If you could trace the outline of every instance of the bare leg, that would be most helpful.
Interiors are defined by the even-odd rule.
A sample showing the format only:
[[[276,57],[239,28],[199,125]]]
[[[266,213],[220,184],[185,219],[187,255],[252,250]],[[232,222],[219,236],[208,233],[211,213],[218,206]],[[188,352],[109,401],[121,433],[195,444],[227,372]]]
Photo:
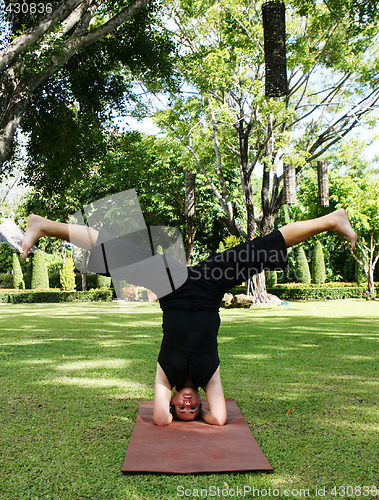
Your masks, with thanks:
[[[33,214],[29,216],[26,230],[22,244],[23,254],[23,259],[26,260],[29,251],[34,244],[43,236],[50,236],[59,238],[66,241],[69,241],[75,245],[88,250],[92,249],[95,245],[98,237],[99,232],[89,227],[79,225],[62,223],[49,220]]]
[[[287,248],[297,244],[298,244],[317,234],[327,231],[334,231],[346,237],[351,242],[351,251],[353,251],[357,240],[357,236],[351,226],[344,208],[318,218],[306,221],[300,221],[289,224],[279,229],[285,240]]]

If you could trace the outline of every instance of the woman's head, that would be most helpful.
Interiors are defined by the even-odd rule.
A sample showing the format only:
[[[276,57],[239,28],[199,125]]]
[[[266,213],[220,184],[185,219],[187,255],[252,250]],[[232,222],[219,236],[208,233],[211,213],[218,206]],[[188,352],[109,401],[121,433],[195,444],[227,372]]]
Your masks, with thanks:
[[[198,391],[191,387],[185,387],[175,393],[172,399],[171,406],[171,412],[174,418],[180,420],[186,421],[190,421],[195,420],[199,418],[201,413],[201,400]]]

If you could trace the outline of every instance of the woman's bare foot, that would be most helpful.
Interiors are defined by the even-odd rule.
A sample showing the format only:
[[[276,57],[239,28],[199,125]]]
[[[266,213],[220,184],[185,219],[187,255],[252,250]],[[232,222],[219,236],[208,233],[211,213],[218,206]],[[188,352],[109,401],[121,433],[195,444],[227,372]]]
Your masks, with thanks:
[[[351,245],[351,251],[355,250],[355,246],[357,241],[357,235],[352,228],[346,212],[343,208],[342,208],[330,214],[333,216],[333,230],[337,232],[345,237],[350,241]]]
[[[37,242],[39,238],[45,235],[43,230],[44,226],[44,218],[34,214],[31,214],[28,219],[25,234],[22,243],[23,254],[22,257],[25,261],[29,252],[33,245]]]

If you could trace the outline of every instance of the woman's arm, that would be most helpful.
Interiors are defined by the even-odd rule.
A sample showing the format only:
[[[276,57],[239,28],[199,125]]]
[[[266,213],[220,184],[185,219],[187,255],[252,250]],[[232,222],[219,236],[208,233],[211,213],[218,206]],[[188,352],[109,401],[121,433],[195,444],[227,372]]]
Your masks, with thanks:
[[[219,366],[216,371],[204,389],[206,394],[207,401],[209,405],[210,411],[203,410],[201,416],[203,420],[209,424],[223,426],[226,422],[227,418],[226,405],[222,386]]]
[[[157,362],[157,369],[155,381],[154,408],[154,423],[159,426],[164,426],[172,423],[173,417],[170,411],[171,393],[172,388],[161,366]]]

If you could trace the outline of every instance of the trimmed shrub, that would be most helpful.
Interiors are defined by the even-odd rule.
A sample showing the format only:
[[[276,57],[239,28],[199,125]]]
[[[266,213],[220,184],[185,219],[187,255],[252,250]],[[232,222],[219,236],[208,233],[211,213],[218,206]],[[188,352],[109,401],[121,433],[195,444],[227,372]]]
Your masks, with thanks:
[[[21,267],[18,255],[16,252],[13,252],[12,258],[13,278],[13,288],[16,289],[25,289],[25,284]]]
[[[268,292],[273,294],[284,300],[330,300],[354,298],[363,298],[367,287],[359,286],[352,284],[328,283],[323,285],[307,284],[279,284],[275,287],[268,289]]]
[[[296,249],[296,281],[303,283],[311,283],[311,276],[307,259],[304,250],[301,246]]]
[[[111,277],[109,277],[101,275],[97,274],[99,275],[96,275],[97,279],[97,287],[98,289],[109,288],[111,287]]]
[[[293,283],[282,284],[278,284],[274,287],[268,287],[267,291],[283,300],[330,300],[354,298],[364,298],[367,290],[367,285],[363,286],[359,286],[355,283],[334,282],[332,283],[326,283],[321,285]],[[233,295],[245,293],[245,287],[239,286],[230,291]],[[375,289],[376,293],[379,293],[379,283],[375,283]]]
[[[66,258],[63,264],[63,267],[60,273],[60,280],[63,291],[74,291],[76,286],[75,281],[75,273],[74,271],[75,267],[73,259],[69,257],[70,258]]]
[[[265,270],[266,287],[269,288],[274,286],[277,285],[277,273],[278,272],[274,271],[267,270],[266,272]]]
[[[39,252],[35,252],[33,259],[33,264],[31,284],[31,289],[44,289],[49,288],[49,281],[47,269],[45,262],[43,253],[38,251]]]
[[[321,243],[317,240],[315,245],[314,250],[312,257],[312,283],[317,284],[323,284],[326,279],[326,275],[324,255],[323,249]]]
[[[63,291],[57,290],[39,291],[41,290],[35,291],[34,290],[22,291],[10,290],[6,292],[0,292],[0,303],[47,303],[80,302],[96,302],[101,301],[112,302],[112,290],[107,289],[97,290],[95,289],[87,292]]]

